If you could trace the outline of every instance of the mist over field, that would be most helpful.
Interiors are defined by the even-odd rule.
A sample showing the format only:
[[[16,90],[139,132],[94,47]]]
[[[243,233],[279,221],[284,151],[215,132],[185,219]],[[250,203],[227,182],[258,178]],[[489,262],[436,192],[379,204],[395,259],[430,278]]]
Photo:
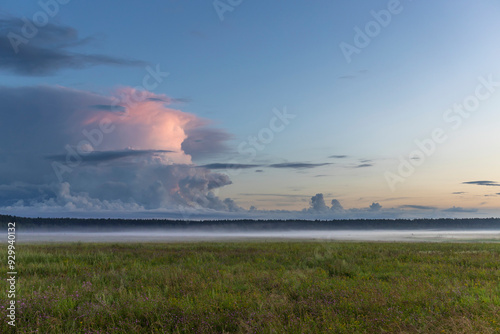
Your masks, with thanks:
[[[331,220],[200,220],[132,219],[91,219],[69,218],[33,218],[4,216],[0,216],[0,221],[4,224],[15,220],[17,225],[17,239],[21,242],[170,242],[205,241],[291,240],[304,241],[318,240],[387,241],[497,241],[500,236],[500,219],[434,219],[396,220],[385,219]]]
[[[414,242],[473,241],[500,241],[500,230],[462,230],[458,231],[442,230],[375,230],[371,231],[355,230],[335,230],[295,231],[291,230],[275,231],[232,231],[217,230],[219,231],[197,229],[189,230],[155,230],[145,231],[141,229],[136,230],[92,232],[86,231],[65,231],[37,232],[19,232],[17,238],[18,242],[40,243],[49,242],[180,242],[203,241],[262,241],[266,240],[299,241],[309,241],[313,240],[328,241],[385,241]]]

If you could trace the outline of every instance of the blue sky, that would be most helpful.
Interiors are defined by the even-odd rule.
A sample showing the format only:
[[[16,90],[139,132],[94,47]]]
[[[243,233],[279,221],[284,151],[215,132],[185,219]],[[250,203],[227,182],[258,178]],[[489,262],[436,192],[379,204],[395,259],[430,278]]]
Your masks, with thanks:
[[[50,1],[3,2],[1,9],[0,46],[2,100],[1,128],[20,132],[36,126],[36,133],[47,134],[51,145],[39,147],[39,137],[27,136],[21,145],[11,138],[3,141],[0,187],[7,189],[0,202],[5,212],[54,215],[64,212],[155,212],[160,215],[174,215],[184,211],[195,215],[316,214],[327,217],[356,217],[485,216],[498,215],[500,189],[498,117],[500,98],[498,61],[500,54],[498,40],[500,5],[494,1],[391,1],[349,2],[181,1],[150,1],[146,4],[131,1]],[[148,67],[170,73],[146,94],[151,100],[133,105],[121,105],[128,119],[113,119],[117,129],[87,153],[89,158],[60,180],[50,167],[54,161],[64,164],[65,146],[75,147],[84,137],[81,132],[110,113],[97,108],[133,92],[149,74]],[[250,136],[269,135],[270,121],[284,110],[294,117],[252,156],[241,153]],[[30,41],[19,44],[19,53],[13,53],[12,32],[22,36],[23,18],[34,20],[56,4],[58,8]],[[322,193],[327,207],[333,198],[341,202],[345,210],[315,212],[311,197]],[[436,129],[442,129],[442,142],[434,142],[435,150],[418,158],[411,153],[422,149],[414,142],[428,142]],[[475,103],[467,113],[446,112],[456,104]],[[40,163],[40,172],[20,173],[20,164]],[[252,164],[253,168],[206,168],[212,164]],[[103,192],[99,185],[110,180],[121,187]],[[341,46],[347,44],[358,50],[347,57]],[[193,178],[202,184],[192,199]],[[401,172],[402,164],[410,164],[411,176]],[[368,209],[372,203],[381,203],[382,209]],[[212,179],[222,180],[214,187],[209,185]],[[485,98],[477,99],[478,90]],[[67,62],[58,61],[63,54]]]

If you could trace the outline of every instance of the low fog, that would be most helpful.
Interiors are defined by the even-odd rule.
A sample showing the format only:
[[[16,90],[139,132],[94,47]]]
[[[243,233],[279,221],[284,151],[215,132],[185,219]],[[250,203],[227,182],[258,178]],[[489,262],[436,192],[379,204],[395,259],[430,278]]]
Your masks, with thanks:
[[[34,231],[18,232],[17,237],[18,242],[32,243],[37,242],[170,242],[205,241],[260,241],[269,240],[275,241],[280,240],[285,241],[289,240],[354,241],[385,241],[416,242],[433,241],[437,242],[446,241],[493,241],[500,240],[500,231],[490,230],[371,230],[311,230],[265,231],[209,230],[197,229],[193,230],[177,229],[173,230],[155,229],[146,231],[137,229],[128,229],[113,231],[71,231],[65,230],[46,232]]]

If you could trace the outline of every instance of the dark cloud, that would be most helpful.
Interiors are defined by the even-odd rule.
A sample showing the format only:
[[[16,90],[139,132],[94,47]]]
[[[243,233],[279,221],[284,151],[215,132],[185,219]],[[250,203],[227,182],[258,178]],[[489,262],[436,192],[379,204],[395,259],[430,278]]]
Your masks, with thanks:
[[[89,108],[106,111],[115,112],[126,112],[126,108],[124,106],[116,105],[90,105]]]
[[[186,134],[188,136],[182,144],[182,150],[187,154],[191,155],[193,159],[204,158],[227,152],[229,149],[226,142],[234,137],[223,130],[206,127],[205,124],[193,124],[192,127],[188,127]]]
[[[188,103],[192,102],[192,99],[190,98],[172,98],[171,101],[171,103]]]
[[[369,210],[372,211],[380,211],[382,207],[379,203],[374,202],[370,205]]]
[[[454,207],[442,210],[444,212],[464,213],[473,213],[479,211],[476,209],[468,209],[460,207],[458,207],[452,206]]]
[[[269,167],[274,168],[292,168],[299,169],[314,168],[323,166],[327,165],[331,165],[331,163],[316,163],[318,164],[310,163],[303,163],[295,162],[293,163],[283,163],[273,164],[269,165]]]
[[[164,98],[154,97],[150,97],[145,100],[149,101],[158,102],[163,102],[167,103],[171,100]]]
[[[190,98],[165,98],[151,97],[146,99],[149,101],[159,102],[172,103],[188,103],[192,101]]]
[[[413,205],[401,205],[400,208],[407,209],[425,210],[435,210],[438,208],[431,206]]]
[[[367,163],[362,163],[364,164],[360,164],[354,167],[355,168],[363,168],[375,166],[373,164]]]
[[[307,198],[311,195],[290,194],[269,193],[268,193],[241,193],[238,195],[244,196],[248,196],[267,197],[278,197],[297,198]]]
[[[0,184],[0,204],[3,206],[13,205],[17,202],[22,201],[20,202],[38,199],[40,198],[40,194],[44,194],[44,198],[52,198],[56,195],[57,191],[53,186],[45,184],[35,183],[29,183],[17,181],[9,184]]]
[[[5,16],[0,18],[0,69],[21,75],[30,76],[44,76],[53,74],[62,69],[79,69],[99,65],[139,66],[145,66],[145,62],[95,54],[84,54],[68,51],[69,48],[85,44],[91,39],[87,38],[80,39],[76,30],[70,27],[57,25],[50,23],[43,27],[37,29],[32,38],[25,38],[21,30],[25,24],[21,19]]]
[[[339,213],[343,218],[354,217],[351,215],[373,216],[374,214],[378,215],[382,210],[382,206],[378,203],[374,202],[367,208],[358,208],[344,209],[340,202],[336,199],[332,199],[330,208],[325,203],[324,197],[322,193],[318,193],[310,199],[310,207],[301,211],[304,213],[319,215],[326,217],[324,218],[331,216],[334,212],[335,217],[339,217]]]
[[[331,211],[336,212],[343,212],[344,210],[343,206],[340,203],[337,199],[332,199],[331,204]]]
[[[329,156],[329,158],[337,159],[341,159],[349,157],[346,155],[331,155],[333,156]]]
[[[51,167],[51,162],[45,158],[49,155],[53,155],[58,152],[64,151],[64,144],[77,144],[79,140],[84,139],[80,127],[76,125],[82,121],[81,110],[85,110],[90,105],[98,105],[111,104],[109,100],[96,94],[57,87],[20,87],[16,88],[0,86],[0,120],[0,131],[4,139],[0,145],[0,151],[5,151],[2,155],[6,163],[0,165],[0,184],[9,184],[16,181],[32,184],[54,181],[55,175]],[[76,138],[73,143],[70,138]]]
[[[309,211],[315,213],[321,213],[326,212],[330,209],[326,206],[324,199],[323,194],[319,193],[320,194],[317,194],[311,198]]]
[[[310,199],[310,206],[308,209],[304,209],[303,211],[311,214],[329,214],[333,213],[337,214],[346,212],[343,207],[337,199],[332,199],[331,203],[331,207],[328,207],[325,203],[324,197],[322,193],[318,193]]]
[[[152,210],[160,208],[182,212],[187,208],[194,208],[236,212],[237,205],[232,201],[219,199],[213,191],[232,183],[226,175],[211,172],[188,165],[177,164],[171,165],[153,165],[149,162],[142,160],[130,165],[111,164],[97,168],[83,164],[74,169],[64,183],[53,183],[37,188],[37,193],[25,194],[18,198],[26,206],[45,208],[68,208],[72,210]]]
[[[266,165],[260,164],[250,164],[228,163],[213,163],[199,166],[211,169],[245,169],[257,167],[284,168],[305,169],[319,167],[327,165],[330,165],[330,163],[320,163],[316,164],[310,163],[300,163],[297,162],[293,163],[282,163]],[[255,172],[261,172],[264,171],[260,169]],[[186,153],[190,153],[189,149]]]
[[[93,151],[86,154],[80,155],[82,162],[105,162],[124,158],[141,156],[152,155],[158,153],[172,153],[175,151],[165,150],[132,150],[128,150],[106,151]],[[47,157],[47,159],[64,162],[67,158],[67,154],[60,154],[58,155],[52,155]]]
[[[453,192],[452,194],[458,195],[467,193],[465,192]]]
[[[470,184],[486,186],[500,186],[500,184],[495,181],[470,181],[466,182],[462,182],[462,184]]]
[[[211,169],[247,169],[252,168],[259,167],[262,165],[252,164],[241,164],[233,163],[235,164],[227,163],[211,163],[213,164],[209,164],[198,166],[201,167]]]
[[[265,172],[261,169],[257,169],[259,170],[255,170],[255,172],[260,173]]]

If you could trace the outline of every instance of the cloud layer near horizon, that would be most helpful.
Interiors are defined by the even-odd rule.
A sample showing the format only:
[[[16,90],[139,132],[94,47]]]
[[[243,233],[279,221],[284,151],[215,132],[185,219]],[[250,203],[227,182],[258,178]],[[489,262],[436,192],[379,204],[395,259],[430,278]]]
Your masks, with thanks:
[[[322,194],[313,195],[309,207],[301,211],[242,209],[231,198],[221,199],[217,196],[218,189],[232,183],[228,176],[211,170],[220,169],[265,167],[283,169],[307,169],[325,166],[329,163],[315,163],[294,162],[274,164],[235,164],[215,163],[198,166],[194,163],[198,158],[227,152],[226,141],[233,137],[225,131],[210,127],[210,121],[168,106],[173,101],[169,97],[122,87],[109,96],[86,91],[50,86],[24,87],[0,87],[0,130],[3,136],[0,146],[0,207],[2,211],[17,214],[40,215],[46,213],[72,215],[106,212],[126,216],[138,213],[143,217],[164,216],[166,212],[173,217],[188,218],[201,217],[308,218],[328,219],[337,218],[391,218],[412,216],[410,211],[433,211],[426,207],[410,205],[399,208],[382,208],[377,202],[366,208],[344,209],[339,200],[333,199],[328,207]],[[442,211],[452,214],[474,212],[455,207]],[[474,184],[488,185],[496,183],[491,181],[473,181]]]

